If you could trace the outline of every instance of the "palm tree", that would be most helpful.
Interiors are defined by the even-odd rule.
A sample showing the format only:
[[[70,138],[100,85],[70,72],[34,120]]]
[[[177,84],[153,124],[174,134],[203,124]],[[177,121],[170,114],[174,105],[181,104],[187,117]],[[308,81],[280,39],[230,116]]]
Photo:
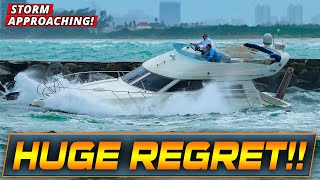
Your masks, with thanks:
[[[133,28],[136,28],[137,26],[136,21],[135,20],[131,21],[133,22]]]
[[[99,18],[103,20],[104,19],[107,17],[107,13],[106,10],[104,10],[100,12],[100,17]]]
[[[114,19],[113,16],[109,15],[107,19],[107,22],[113,22]]]

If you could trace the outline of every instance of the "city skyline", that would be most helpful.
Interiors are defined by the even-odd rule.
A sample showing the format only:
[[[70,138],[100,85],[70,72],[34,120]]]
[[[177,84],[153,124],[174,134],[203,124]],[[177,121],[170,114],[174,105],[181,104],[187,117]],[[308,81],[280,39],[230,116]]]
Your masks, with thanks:
[[[160,21],[165,23],[165,24],[170,26],[179,25],[181,22],[181,4],[180,2],[170,1],[172,2],[166,1],[168,2],[160,2],[159,9],[159,17]]]
[[[189,23],[194,22],[203,22],[209,24],[216,24],[217,21],[222,22],[228,22],[233,20],[231,19],[238,19],[242,24],[255,25],[255,18],[254,14],[255,8],[258,4],[268,4],[270,7],[270,15],[280,19],[287,16],[287,9],[290,4],[301,4],[304,10],[303,15],[303,23],[310,23],[314,17],[320,14],[319,5],[320,7],[320,1],[316,0],[305,0],[301,1],[293,0],[223,0],[202,0],[203,5],[191,0],[163,0],[164,1],[170,1],[181,2],[181,22],[185,22]],[[126,15],[131,10],[141,10],[148,15],[155,18],[159,18],[159,5],[162,0],[124,0],[117,1],[109,0],[67,0],[69,1],[61,0],[29,0],[29,3],[54,3],[56,8],[75,9],[88,7],[92,6],[92,1],[100,9],[107,10],[108,13],[116,17],[120,17]],[[233,7],[229,7],[231,3]]]
[[[303,8],[301,4],[290,4],[287,8],[287,15],[282,17],[274,16],[271,13],[271,9],[269,5],[267,4],[257,4],[255,8],[255,25],[273,25],[277,24],[288,25],[300,25],[304,24],[303,17]],[[313,18],[311,22],[314,22]]]

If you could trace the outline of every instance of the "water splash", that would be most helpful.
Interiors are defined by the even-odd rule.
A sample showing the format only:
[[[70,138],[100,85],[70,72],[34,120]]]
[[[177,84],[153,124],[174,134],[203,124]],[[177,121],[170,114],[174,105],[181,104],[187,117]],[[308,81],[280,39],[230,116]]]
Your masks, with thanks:
[[[29,70],[25,71],[18,73],[14,79],[16,83],[14,89],[12,90],[16,92],[20,92],[20,94],[18,100],[21,103],[29,104],[35,99],[40,97],[40,96],[37,92],[37,86],[39,85],[39,81],[37,81],[39,77],[37,72],[32,70]]]
[[[45,106],[49,108],[77,114],[84,114],[96,117],[127,115],[159,115],[163,116],[172,115],[198,114],[215,113],[229,113],[231,110],[219,92],[217,86],[210,84],[200,91],[191,95],[189,93],[183,92],[175,94],[168,99],[164,104],[156,104],[159,99],[150,99],[141,104],[137,105],[133,103],[125,106],[118,106],[111,102],[102,101],[102,100],[95,96],[90,96],[87,94],[83,94],[80,90],[68,89],[60,92],[52,96],[45,101]]]
[[[45,100],[45,107],[56,110],[72,113],[89,115],[95,117],[117,116],[122,115],[158,115],[162,116],[173,115],[199,114],[220,113],[227,113],[234,112],[234,110],[228,102],[224,98],[217,85],[212,84],[208,84],[201,91],[193,92],[185,92],[175,93],[163,103],[159,104],[159,98],[150,98],[144,102],[138,105],[134,103],[125,106],[121,105],[115,105],[114,102],[108,102],[88,93],[84,93],[76,89],[63,89],[55,94],[50,95],[50,97]],[[37,90],[45,92],[42,86],[38,87],[40,83],[38,79],[39,79],[37,72],[32,70],[19,73],[15,78],[16,85],[14,90],[20,92],[19,102],[26,104],[30,104],[34,100],[43,96],[38,94]],[[62,83],[64,87],[76,87],[79,85],[77,81],[69,81],[63,78],[60,74],[52,78],[57,79]],[[54,84],[48,84],[49,88]]]

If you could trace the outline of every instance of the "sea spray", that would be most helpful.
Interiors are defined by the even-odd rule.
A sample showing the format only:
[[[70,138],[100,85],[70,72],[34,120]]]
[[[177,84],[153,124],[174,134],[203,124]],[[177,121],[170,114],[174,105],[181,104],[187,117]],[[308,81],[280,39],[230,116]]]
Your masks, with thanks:
[[[38,80],[37,82],[38,77],[37,76],[37,72],[32,70],[28,70],[26,71],[25,71],[18,73],[14,79],[15,81],[15,86],[13,90],[13,91],[17,92],[21,92],[20,93],[18,100],[18,101],[22,103],[29,104],[35,99],[40,97],[40,96],[37,92],[37,88],[39,84]]]
[[[217,86],[209,83],[203,90],[195,92],[183,92],[175,93],[163,103],[159,103],[159,99],[156,97],[147,99],[146,101],[140,104],[131,103],[126,105],[117,105],[113,102],[104,101],[97,96],[75,89],[66,89],[46,99],[45,104],[46,107],[72,113],[89,115],[97,117],[127,115],[159,115],[163,116],[170,115],[200,114],[213,113],[227,113],[232,111],[225,101]]]
[[[126,110],[119,106],[115,106],[110,102],[104,102],[96,96],[88,96],[88,94],[84,94],[79,90],[69,89],[60,92],[51,96],[51,97],[47,98],[45,102],[45,107],[62,111],[79,114],[84,114],[96,117],[103,117],[109,115],[129,115],[139,113],[132,110]]]
[[[224,94],[216,84],[207,84],[201,91],[171,93],[173,94],[162,103],[159,103],[159,99],[157,97],[149,98],[141,104],[131,103],[124,106],[122,105],[117,105],[113,102],[109,102],[101,99],[97,96],[73,88],[80,86],[79,81],[73,80],[69,81],[61,75],[58,75],[54,77],[44,86],[39,82],[37,72],[30,70],[19,73],[15,78],[16,85],[14,90],[20,92],[19,102],[29,104],[35,99],[48,95],[45,101],[45,107],[52,109],[78,114],[84,114],[96,117],[100,117],[126,115],[158,115],[162,116],[173,115],[199,114],[218,113],[229,113],[235,111],[228,101],[224,98]],[[60,82],[59,88],[55,82]],[[47,87],[51,87],[50,91]],[[54,93],[51,92],[52,89]]]
[[[20,92],[19,99],[18,97],[18,102],[26,104],[29,104],[34,100],[38,98],[42,97],[47,94],[51,94],[52,93],[48,88],[48,87],[57,92],[61,90],[61,86],[74,84],[76,82],[74,81],[67,81],[69,80],[62,78],[64,77],[60,74],[59,74],[49,79],[45,79],[44,75],[40,72],[34,69],[28,69],[28,70],[18,73],[14,79],[15,81],[15,85],[12,91],[15,92]],[[60,82],[59,86],[53,82]],[[46,83],[44,86],[44,81],[46,81]]]
[[[165,105],[160,109],[155,109],[153,113],[160,115],[170,115],[177,114],[181,115],[190,114],[196,114],[219,113],[228,113],[232,111],[231,107],[227,105],[227,101],[223,96],[223,94],[219,89],[218,85],[210,83],[203,89],[197,92],[182,92],[173,94],[173,96],[169,98]]]

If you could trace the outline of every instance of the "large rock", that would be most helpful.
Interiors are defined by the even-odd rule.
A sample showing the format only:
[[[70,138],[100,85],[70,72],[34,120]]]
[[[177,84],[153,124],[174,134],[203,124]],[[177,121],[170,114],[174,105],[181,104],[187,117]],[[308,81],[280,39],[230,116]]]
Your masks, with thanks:
[[[130,71],[132,70],[132,66],[127,63],[109,63],[106,65],[106,69],[109,71],[119,71],[117,70],[122,71]]]
[[[9,67],[2,65],[0,65],[0,76],[10,75],[13,74],[11,69]]]
[[[4,85],[7,81],[8,82],[13,80],[15,76],[13,72],[12,74],[12,70],[8,67],[3,65],[0,65],[0,80]]]
[[[19,92],[14,92],[7,94],[4,98],[4,99],[9,100],[14,100],[18,99],[18,98],[20,94]]]
[[[32,63],[30,62],[13,61],[12,61],[8,61],[10,62],[6,62],[5,65],[5,66],[10,68],[14,74],[18,74],[18,73],[27,69]]]
[[[311,83],[315,83],[313,82],[317,81],[319,74],[319,72],[315,70],[308,68],[309,69],[304,69],[303,71],[299,73],[298,77],[303,80],[307,81]]]
[[[294,74],[298,74],[305,68],[306,64],[304,63],[298,62],[294,62],[289,65],[289,66],[293,68],[294,68]]]
[[[45,76],[47,79],[52,77],[53,76],[60,74],[67,75],[65,74],[70,74],[71,72],[64,66],[60,63],[58,62],[53,62],[48,66]]]
[[[298,79],[295,85],[295,86],[300,88],[303,89],[307,90],[311,90],[315,89],[314,83],[313,85],[311,82],[299,79]]]
[[[78,71],[78,65],[74,63],[67,63],[63,66],[70,71],[72,73],[77,73]]]
[[[84,72],[93,71],[93,65],[89,63],[80,63],[78,66],[78,72]]]
[[[92,65],[93,71],[108,71],[108,70],[105,64],[103,63],[93,63],[93,67]]]
[[[318,60],[308,60],[306,63],[306,67],[314,68],[315,67],[320,67],[320,61]]]

